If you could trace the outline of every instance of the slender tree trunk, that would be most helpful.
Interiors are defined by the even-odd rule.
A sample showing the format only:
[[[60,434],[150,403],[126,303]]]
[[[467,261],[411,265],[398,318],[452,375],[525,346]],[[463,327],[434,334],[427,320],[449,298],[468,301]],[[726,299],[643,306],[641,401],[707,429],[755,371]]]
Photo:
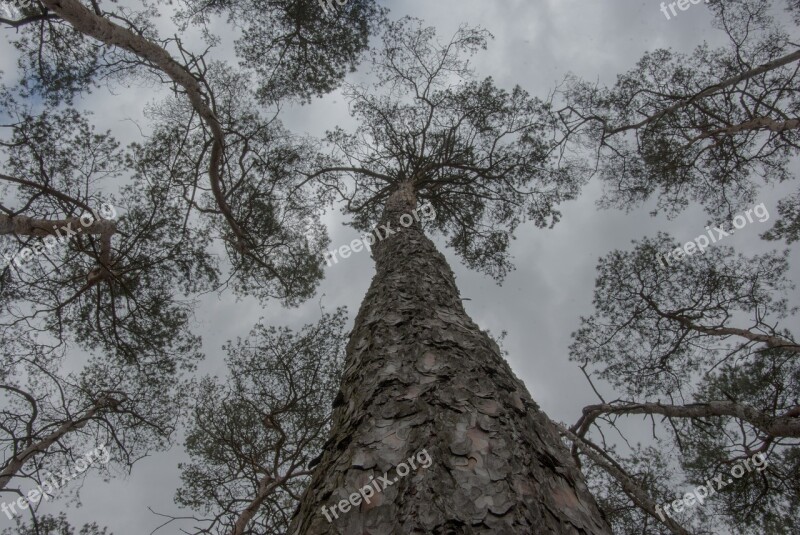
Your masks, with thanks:
[[[402,229],[399,217],[412,213],[417,201],[408,183],[396,191],[387,202],[382,223],[397,232],[372,247],[377,271],[358,315],[349,343],[339,405],[334,412],[332,435],[289,529],[291,535],[329,533],[356,534],[606,534],[611,533],[582,477],[545,414],[538,409],[521,381],[516,378],[494,342],[465,314],[451,268],[417,224]],[[391,484],[376,492],[370,501],[333,516],[329,509],[386,473]],[[433,461],[427,469],[418,465],[402,478],[394,468],[424,449]],[[330,524],[321,510],[327,506]]]
[[[29,446],[9,460],[7,464],[0,473],[0,490],[4,489],[31,458],[36,455],[46,453],[50,446],[68,434],[85,427],[103,406],[96,405],[80,418],[66,421],[57,428],[54,432],[35,443]]]
[[[264,476],[259,483],[258,492],[256,496],[241,513],[236,520],[232,529],[229,535],[244,535],[249,524],[265,501],[275,489],[275,480],[269,476]]]

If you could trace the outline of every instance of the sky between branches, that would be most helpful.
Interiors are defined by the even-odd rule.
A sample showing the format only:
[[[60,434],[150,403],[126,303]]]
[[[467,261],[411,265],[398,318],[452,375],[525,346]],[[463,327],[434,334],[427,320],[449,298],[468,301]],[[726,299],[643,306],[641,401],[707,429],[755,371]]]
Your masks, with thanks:
[[[628,214],[618,211],[599,211],[594,204],[600,193],[599,183],[593,180],[577,201],[562,204],[563,217],[553,230],[540,230],[530,225],[519,228],[512,250],[515,269],[500,288],[489,278],[466,269],[451,251],[443,250],[456,276],[468,312],[483,329],[509,332],[504,344],[511,366],[551,418],[573,424],[583,406],[597,401],[577,367],[567,359],[571,333],[579,326],[579,316],[590,314],[597,259],[614,249],[629,249],[631,240],[654,235],[659,229],[670,233],[682,243],[702,234],[707,215],[694,206],[674,220],[649,217],[650,204]],[[645,51],[667,46],[686,53],[706,39],[712,45],[725,41],[722,33],[711,29],[709,12],[702,4],[668,21],[658,9],[658,2],[563,0],[504,0],[496,3],[482,0],[388,0],[379,3],[391,9],[391,18],[413,15],[436,27],[442,37],[451,35],[460,23],[483,26],[496,36],[487,50],[474,58],[478,76],[493,75],[498,86],[509,89],[518,83],[532,95],[544,98],[568,72],[611,85],[617,75],[631,68]],[[207,357],[198,372],[225,375],[223,352],[219,349],[226,340],[246,335],[260,316],[269,324],[298,326],[318,320],[320,300],[328,310],[347,304],[353,319],[374,272],[372,260],[362,253],[330,267],[316,297],[297,309],[284,310],[276,302],[264,310],[255,299],[236,302],[233,295],[205,297],[197,315]],[[80,495],[84,506],[68,513],[75,524],[94,521],[118,535],[140,535],[161,523],[147,509],[179,515],[172,499],[179,484],[177,463],[185,459],[179,446],[170,451],[139,462],[131,476],[105,483],[89,478]],[[108,129],[124,144],[140,137],[139,127],[146,131],[147,122],[142,115],[144,105],[165,96],[164,88],[142,87],[131,89],[119,88],[113,94],[101,88],[90,95],[88,105],[98,130]],[[344,98],[337,91],[307,106],[285,107],[282,117],[289,130],[320,136],[337,125],[349,131],[353,127]],[[749,256],[779,246],[757,238],[772,222],[750,225],[724,243]],[[356,230],[340,225],[344,218],[336,211],[326,217],[333,249],[358,237]],[[764,189],[759,199],[773,213],[778,199],[797,185],[787,184],[782,188]],[[211,28],[226,41],[213,55],[220,59],[233,59],[229,29],[219,26]],[[7,78],[15,74],[15,56],[3,39],[0,69]],[[795,281],[800,279],[800,256],[795,246],[791,259]],[[61,501],[39,510],[55,514],[65,506]],[[165,15],[159,26],[166,35],[171,24]],[[200,39],[186,43],[187,48],[200,48]],[[0,517],[0,529],[10,525],[5,517]],[[798,305],[800,292],[789,298]]]

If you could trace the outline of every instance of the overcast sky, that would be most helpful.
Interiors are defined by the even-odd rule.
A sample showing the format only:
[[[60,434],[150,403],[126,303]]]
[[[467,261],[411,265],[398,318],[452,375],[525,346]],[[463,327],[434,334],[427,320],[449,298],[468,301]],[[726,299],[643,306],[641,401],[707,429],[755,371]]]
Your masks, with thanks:
[[[628,214],[620,211],[599,211],[595,206],[601,187],[593,180],[579,199],[561,206],[563,220],[552,230],[521,227],[512,248],[516,269],[500,287],[490,279],[463,267],[451,251],[444,251],[453,268],[469,314],[484,329],[509,332],[504,344],[511,366],[541,406],[554,420],[575,422],[583,406],[596,401],[579,369],[567,359],[571,333],[578,327],[580,315],[590,315],[597,259],[615,249],[629,249],[631,241],[665,230],[682,243],[702,233],[707,216],[695,207],[673,220],[649,217],[650,205]],[[630,69],[645,51],[665,46],[687,52],[704,41],[720,43],[723,36],[711,27],[706,4],[695,5],[668,21],[659,9],[660,2],[630,0],[391,0],[382,3],[391,9],[392,18],[408,15],[419,17],[448,37],[462,23],[484,26],[495,36],[488,50],[475,57],[477,74],[493,76],[499,86],[509,89],[518,84],[536,96],[545,97],[568,72],[603,83],[613,83],[616,75]],[[228,339],[246,335],[261,316],[270,324],[296,326],[318,320],[320,299],[328,310],[347,304],[352,321],[375,271],[367,253],[359,253],[330,267],[316,297],[297,309],[286,310],[276,302],[263,309],[254,299],[237,302],[231,295],[205,297],[197,311],[197,332],[203,334],[206,356],[200,372],[225,374],[221,345]],[[68,507],[69,515],[75,522],[96,521],[118,535],[139,535],[150,532],[161,521],[147,509],[171,513],[178,511],[172,500],[179,483],[177,463],[185,459],[181,446],[139,462],[130,476],[123,475],[107,483],[89,477],[81,492],[82,508]],[[115,89],[113,93],[97,89],[82,106],[95,112],[94,122],[125,143],[141,136],[131,120],[146,125],[141,110],[157,98],[154,88]],[[352,127],[345,100],[336,92],[310,105],[285,110],[283,121],[294,132],[318,135],[337,126]],[[751,224],[724,242],[748,254],[773,248],[757,238],[772,222]],[[350,242],[359,234],[343,225],[339,211],[328,215],[331,248]],[[14,75],[14,58],[5,39],[1,43],[0,67],[7,75]],[[760,199],[775,214],[775,204],[785,190],[766,189]],[[62,501],[43,505],[39,513],[55,513],[67,507]],[[792,263],[796,281],[800,259],[795,249]],[[0,515],[0,529],[10,524],[4,515]],[[174,534],[178,530],[169,526],[158,533]]]

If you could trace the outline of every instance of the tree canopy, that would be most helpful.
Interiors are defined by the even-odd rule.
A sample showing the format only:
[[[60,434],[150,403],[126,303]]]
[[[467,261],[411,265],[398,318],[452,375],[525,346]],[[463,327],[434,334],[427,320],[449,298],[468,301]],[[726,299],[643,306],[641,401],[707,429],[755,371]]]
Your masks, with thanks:
[[[572,76],[542,99],[477,74],[472,60],[493,40],[487,29],[464,25],[446,38],[413,16],[391,21],[375,0],[349,0],[329,11],[311,0],[155,0],[136,6],[90,0],[40,0],[9,11],[0,21],[18,55],[17,71],[0,79],[0,234],[8,253],[0,266],[0,497],[16,498],[54,472],[70,467],[81,452],[103,442],[115,450],[110,467],[94,467],[104,478],[172,445],[183,430],[187,456],[175,502],[192,513],[184,519],[165,512],[162,529],[237,535],[287,531],[315,466],[330,447],[331,411],[345,403],[339,387],[343,364],[345,312],[340,309],[297,331],[256,323],[248,336],[225,345],[227,377],[194,376],[205,351],[193,318],[200,297],[215,292],[293,307],[313,297],[323,276],[323,253],[330,239],[320,216],[338,204],[354,228],[367,232],[383,220],[388,200],[402,191],[437,215],[423,229],[446,243],[466,265],[502,282],[512,269],[511,245],[519,226],[553,227],[561,219],[560,204],[575,199],[595,175],[605,187],[598,206],[631,211],[649,202],[671,218],[697,203],[717,225],[757,202],[766,186],[793,182],[799,146],[798,86],[800,1],[710,0],[715,28],[728,37],[726,46],[701,45],[688,54],[665,48],[649,52],[607,87]],[[757,254],[716,243],[703,253],[666,267],[658,260],[680,244],[662,231],[600,258],[592,311],[581,319],[568,352],[598,398],[569,424],[558,427],[616,533],[794,533],[800,505],[800,373],[790,250]],[[146,106],[142,135],[126,145],[96,126],[89,94],[147,85],[165,87],[164,97]],[[286,106],[305,104],[342,86],[355,128],[331,127],[321,141],[292,131],[282,121]],[[766,463],[731,481],[700,509],[663,512],[679,488],[707,485],[758,454]],[[788,245],[800,241],[800,190],[780,200],[765,240]],[[34,507],[9,533],[74,535],[66,516],[38,515]],[[232,59],[226,53],[217,23],[233,32]],[[162,14],[170,13],[175,32],[162,37]],[[347,78],[367,58],[363,84]],[[80,535],[104,535],[106,528],[86,523]]]
[[[347,84],[345,92],[359,127],[352,133],[339,128],[329,132],[326,139],[332,150],[308,177],[317,180],[326,193],[342,200],[354,226],[360,230],[370,230],[378,221],[385,201],[398,183],[411,183],[420,202],[430,203],[438,217],[429,224],[430,230],[441,235],[466,264],[501,281],[512,267],[508,255],[515,228],[527,220],[540,227],[552,226],[561,217],[555,206],[578,195],[581,176],[572,172],[571,163],[559,158],[558,145],[547,138],[553,125],[548,105],[517,86],[509,91],[497,87],[491,78],[477,79],[468,58],[486,46],[491,36],[486,30],[463,26],[448,40],[440,40],[434,28],[424,26],[422,21],[407,17],[389,24],[371,61],[374,86]]]
[[[800,59],[796,44],[798,28],[776,19],[771,1],[756,0],[710,1],[715,27],[729,37],[729,46],[715,48],[703,43],[689,55],[662,48],[643,55],[634,69],[617,76],[617,82],[609,88],[570,76],[558,91],[564,103],[557,111],[565,144],[586,147],[595,159],[597,171],[606,188],[601,205],[632,208],[655,196],[658,210],[674,215],[693,201],[704,205],[712,217],[724,218],[755,202],[761,184],[793,179],[789,164],[798,151],[800,131],[797,64]],[[788,198],[780,204],[785,221],[770,236],[791,239],[796,198]],[[788,2],[787,8],[798,16],[797,2]]]
[[[15,494],[18,483],[39,484],[48,472],[69,465],[79,450],[102,441],[115,449],[113,464],[128,470],[136,460],[174,444],[178,422],[187,408],[191,375],[203,354],[192,321],[198,295],[231,287],[236,294],[295,305],[312,296],[322,274],[320,253],[328,239],[319,219],[322,209],[295,170],[307,160],[311,149],[286,130],[276,116],[282,102],[306,102],[337,87],[368,50],[368,38],[381,23],[386,12],[371,0],[353,0],[326,16],[315,2],[187,1],[173,11],[174,35],[161,38],[157,18],[171,9],[171,2],[151,2],[135,7],[113,3],[44,0],[4,10],[12,16],[0,19],[19,58],[17,76],[4,74],[0,91],[0,146],[2,150],[0,229],[6,254],[0,274],[0,338],[3,347],[0,491]],[[149,122],[140,140],[123,147],[110,132],[98,132],[85,105],[92,91],[161,83],[172,94],[145,110]],[[238,65],[214,57],[221,40],[210,29],[221,18],[239,33],[235,46]],[[32,533],[73,532],[64,518],[37,517],[31,509]],[[184,43],[199,32],[206,48],[195,51]]]

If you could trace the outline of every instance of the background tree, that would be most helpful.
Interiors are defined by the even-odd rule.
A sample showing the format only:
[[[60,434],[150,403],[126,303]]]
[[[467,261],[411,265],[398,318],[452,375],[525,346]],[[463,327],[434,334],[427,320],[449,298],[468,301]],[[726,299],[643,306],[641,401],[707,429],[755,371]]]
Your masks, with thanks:
[[[68,459],[87,440],[110,439],[118,449],[113,454],[127,467],[147,452],[169,446],[183,403],[185,375],[198,360],[200,339],[188,329],[194,297],[200,292],[233,286],[235,291],[295,304],[311,295],[321,275],[321,252],[327,238],[318,220],[319,211],[307,192],[297,188],[292,168],[302,161],[304,148],[273,118],[263,116],[264,107],[289,98],[304,101],[334,88],[363,55],[369,35],[384,14],[371,0],[355,0],[326,18],[318,5],[308,2],[188,2],[174,19],[182,31],[224,14],[243,34],[237,48],[243,63],[238,69],[206,59],[217,38],[205,30],[210,49],[196,54],[183,46],[180,36],[160,39],[151,20],[167,2],[144,5],[137,11],[114,3],[42,2],[15,11],[16,19],[0,19],[0,23],[18,30],[10,38],[20,53],[18,84],[4,85],[0,94],[3,118],[0,229],[12,255],[29,248],[42,253],[2,266],[0,285],[3,347],[2,390],[8,409],[3,411],[3,487],[15,493],[14,485]],[[152,109],[153,133],[124,152],[109,133],[95,133],[87,117],[70,106],[101,85],[138,81],[168,83],[175,96]],[[52,251],[41,246],[54,234],[53,225],[78,227],[79,217],[105,204],[115,207],[114,221],[99,221]],[[212,251],[218,243],[226,247],[233,268],[225,280]],[[74,362],[81,349],[93,357],[88,364]],[[285,191],[292,185],[292,199],[287,201]]]
[[[13,339],[4,338],[6,354],[3,382],[0,386],[4,403],[0,439],[3,455],[0,467],[0,492],[14,494],[20,493],[10,482],[39,484],[51,473],[56,473],[73,465],[74,461],[101,443],[113,449],[113,465],[130,469],[134,462],[154,449],[162,449],[169,445],[186,398],[181,391],[186,381],[169,367],[174,364],[165,360],[133,367],[121,365],[97,356],[77,372],[65,373],[63,367],[65,348],[39,345],[22,331]],[[108,475],[109,471],[100,466],[93,466]]]
[[[380,222],[384,239],[373,246],[376,274],[358,315],[347,348],[347,358],[330,437],[288,533],[519,533],[523,532],[608,533],[608,528],[555,430],[506,363],[497,346],[465,313],[449,266],[417,222],[403,220],[424,200],[434,206],[437,218],[427,226],[450,237],[450,243],[466,263],[500,278],[508,269],[507,248],[514,226],[530,218],[542,227],[558,218],[553,205],[575,193],[576,183],[567,172],[555,170],[543,132],[546,123],[545,106],[516,87],[511,93],[495,87],[491,79],[475,81],[467,58],[486,45],[488,33],[463,26],[449,41],[439,44],[433,30],[410,18],[390,25],[373,60],[376,97],[365,88],[348,87],[351,107],[361,126],[353,135],[337,130],[327,136],[334,151],[309,178],[326,190],[340,193],[356,227],[365,230]],[[386,471],[393,482],[368,502],[328,522],[320,508],[333,506]],[[432,458],[431,467],[401,477],[393,469],[424,448]]]
[[[122,159],[117,143],[107,134],[96,134],[84,117],[70,109],[48,109],[34,115],[5,91],[4,102],[11,121],[7,126],[4,197],[0,225],[5,236],[12,239],[9,255],[17,257],[4,267],[0,278],[2,359],[2,411],[0,485],[4,493],[19,493],[17,486],[25,481],[39,483],[44,473],[66,466],[100,441],[114,448],[114,464],[128,469],[138,458],[169,445],[181,407],[181,385],[199,357],[199,339],[188,331],[189,307],[174,295],[176,287],[189,290],[209,285],[217,271],[204,249],[205,237],[193,231],[181,233],[178,212],[162,212],[151,218],[154,208],[144,206],[142,193],[131,187],[122,202],[97,191],[97,183],[118,174]],[[117,218],[104,220],[94,216],[104,204]],[[169,252],[168,247],[184,239],[194,244]],[[71,238],[60,227],[67,226],[76,232]],[[40,254],[22,255],[28,248]],[[90,358],[78,355],[82,348]]]
[[[136,13],[120,7],[107,11],[98,4],[86,7],[77,0],[43,2],[29,8],[18,21],[4,21],[19,28],[21,35],[15,45],[22,50],[23,88],[32,87],[22,95],[38,94],[50,95],[59,102],[116,72],[146,76],[165,81],[190,104],[196,127],[200,126],[204,136],[203,155],[207,168],[204,178],[214,202],[205,207],[207,216],[224,222],[228,230],[222,236],[231,251],[235,251],[259,278],[269,281],[280,279],[280,271],[289,268],[278,263],[287,255],[271,256],[252,220],[246,218],[252,209],[246,204],[251,198],[236,192],[252,182],[238,173],[228,176],[225,167],[232,156],[227,150],[231,144],[245,144],[253,135],[252,128],[239,131],[235,122],[223,120],[234,110],[223,109],[222,95],[217,99],[204,54],[194,54],[182,46],[180,38],[160,40],[148,18],[157,16],[155,5]],[[234,24],[243,24],[244,35],[236,44],[246,68],[239,66],[242,76],[252,75],[255,82],[254,96],[262,103],[273,103],[286,98],[306,99],[329,90],[341,81],[348,67],[352,67],[366,48],[369,33],[381,19],[383,12],[370,0],[356,0],[329,17],[320,17],[321,8],[311,3],[282,1],[260,2],[187,2],[187,9],[178,13],[177,22],[184,25],[205,23],[213,14],[227,14]],[[65,34],[94,50],[94,54],[77,47],[75,52],[92,65],[90,69],[79,62],[63,60],[60,52],[48,50],[60,45]],[[65,73],[52,80],[41,73],[57,71]],[[222,74],[217,80],[223,85],[232,78]],[[174,58],[167,47],[174,47],[180,60]],[[272,199],[271,209],[277,212],[277,201]],[[216,39],[207,32],[208,40],[214,45]],[[58,64],[62,60],[68,63],[62,70]],[[295,243],[295,249],[302,251],[301,243]],[[81,75],[69,75],[77,71],[87,71]]]
[[[560,91],[565,105],[556,111],[565,143],[581,146],[595,156],[598,173],[607,188],[600,205],[632,208],[655,196],[658,201],[656,210],[674,215],[693,201],[702,204],[715,219],[730,217],[742,208],[753,204],[762,183],[776,183],[792,179],[790,164],[800,148],[800,110],[798,68],[799,57],[797,26],[776,23],[773,4],[765,0],[711,0],[708,4],[714,15],[714,26],[728,35],[730,45],[715,49],[704,43],[688,56],[665,48],[646,53],[634,69],[621,75],[612,87],[602,87],[570,76]],[[768,238],[797,241],[799,193],[780,202],[780,218]],[[797,2],[788,2],[788,8],[798,14]]]
[[[720,490],[703,505],[682,515],[671,513],[687,531],[672,528],[673,533],[717,533],[721,523],[732,533],[793,533],[800,499],[798,445],[800,438],[800,370],[797,359],[800,348],[792,333],[782,325],[798,311],[789,307],[785,297],[790,289],[788,255],[774,253],[751,257],[736,256],[731,248],[718,245],[698,256],[665,270],[653,257],[677,245],[666,233],[654,239],[644,239],[628,252],[614,251],[601,260],[594,299],[595,312],[583,321],[571,350],[572,358],[598,378],[610,384],[618,398],[585,407],[581,419],[571,428],[576,444],[601,454],[600,463],[620,464],[605,501],[627,504],[608,515],[621,532],[650,533],[657,513],[629,508],[636,494],[620,488],[629,483],[651,497],[654,504],[665,504],[675,499],[681,483],[691,489],[723,473],[728,480],[732,466],[759,453],[768,459],[764,471],[751,471]],[[609,431],[630,435],[631,430],[622,420],[643,417],[662,446],[642,450],[629,444],[617,455]],[[670,477],[671,468],[678,468],[676,477]]]
[[[209,376],[199,383],[190,414],[186,446],[192,461],[181,466],[183,485],[177,494],[176,502],[212,517],[202,522],[203,527],[184,532],[241,535],[251,533],[285,533],[293,511],[310,475],[307,465],[320,451],[330,427],[331,405],[338,389],[344,353],[346,309],[339,309],[333,314],[325,313],[317,324],[306,326],[298,332],[257,324],[248,338],[226,346],[229,375],[225,383]]]
[[[14,529],[10,528],[3,530],[3,535],[39,535],[43,533],[47,535],[75,535],[75,528],[71,526],[67,520],[65,515],[62,513],[57,516],[45,515],[36,524],[28,524],[20,523]],[[77,535],[114,535],[105,528],[98,527],[95,522],[81,527]]]
[[[796,358],[797,346],[790,332],[777,327],[794,313],[783,297],[790,286],[786,254],[737,259],[731,249],[717,245],[700,256],[663,269],[658,259],[676,246],[666,234],[640,241],[631,253],[613,252],[600,261],[594,315],[584,319],[571,350],[572,359],[613,388],[618,398],[609,402],[595,389],[602,402],[585,408],[580,420],[563,434],[574,441],[573,452],[586,462],[593,489],[611,489],[599,493],[600,504],[619,533],[710,533],[719,531],[719,518],[733,532],[791,533],[797,506],[797,459],[798,406]],[[738,0],[729,2],[710,1],[715,27],[725,32],[731,44],[716,50],[704,44],[688,55],[662,49],[645,54],[634,69],[618,77],[616,85],[605,88],[571,77],[560,91],[566,105],[555,112],[566,147],[575,142],[592,153],[606,189],[600,205],[633,208],[654,196],[658,202],[655,211],[674,215],[694,201],[704,205],[712,219],[723,220],[755,202],[762,183],[791,180],[799,142],[797,27],[776,23],[776,7],[788,9],[796,20],[798,4],[792,1],[775,6],[764,0]],[[672,501],[680,483],[696,486],[758,452],[771,462],[764,472],[750,474],[722,490],[720,497],[660,527],[654,506]],[[791,242],[798,240],[798,194],[780,200],[777,221],[763,238]],[[634,415],[644,415],[661,447],[653,448],[610,439],[609,430],[643,438],[623,422]]]

